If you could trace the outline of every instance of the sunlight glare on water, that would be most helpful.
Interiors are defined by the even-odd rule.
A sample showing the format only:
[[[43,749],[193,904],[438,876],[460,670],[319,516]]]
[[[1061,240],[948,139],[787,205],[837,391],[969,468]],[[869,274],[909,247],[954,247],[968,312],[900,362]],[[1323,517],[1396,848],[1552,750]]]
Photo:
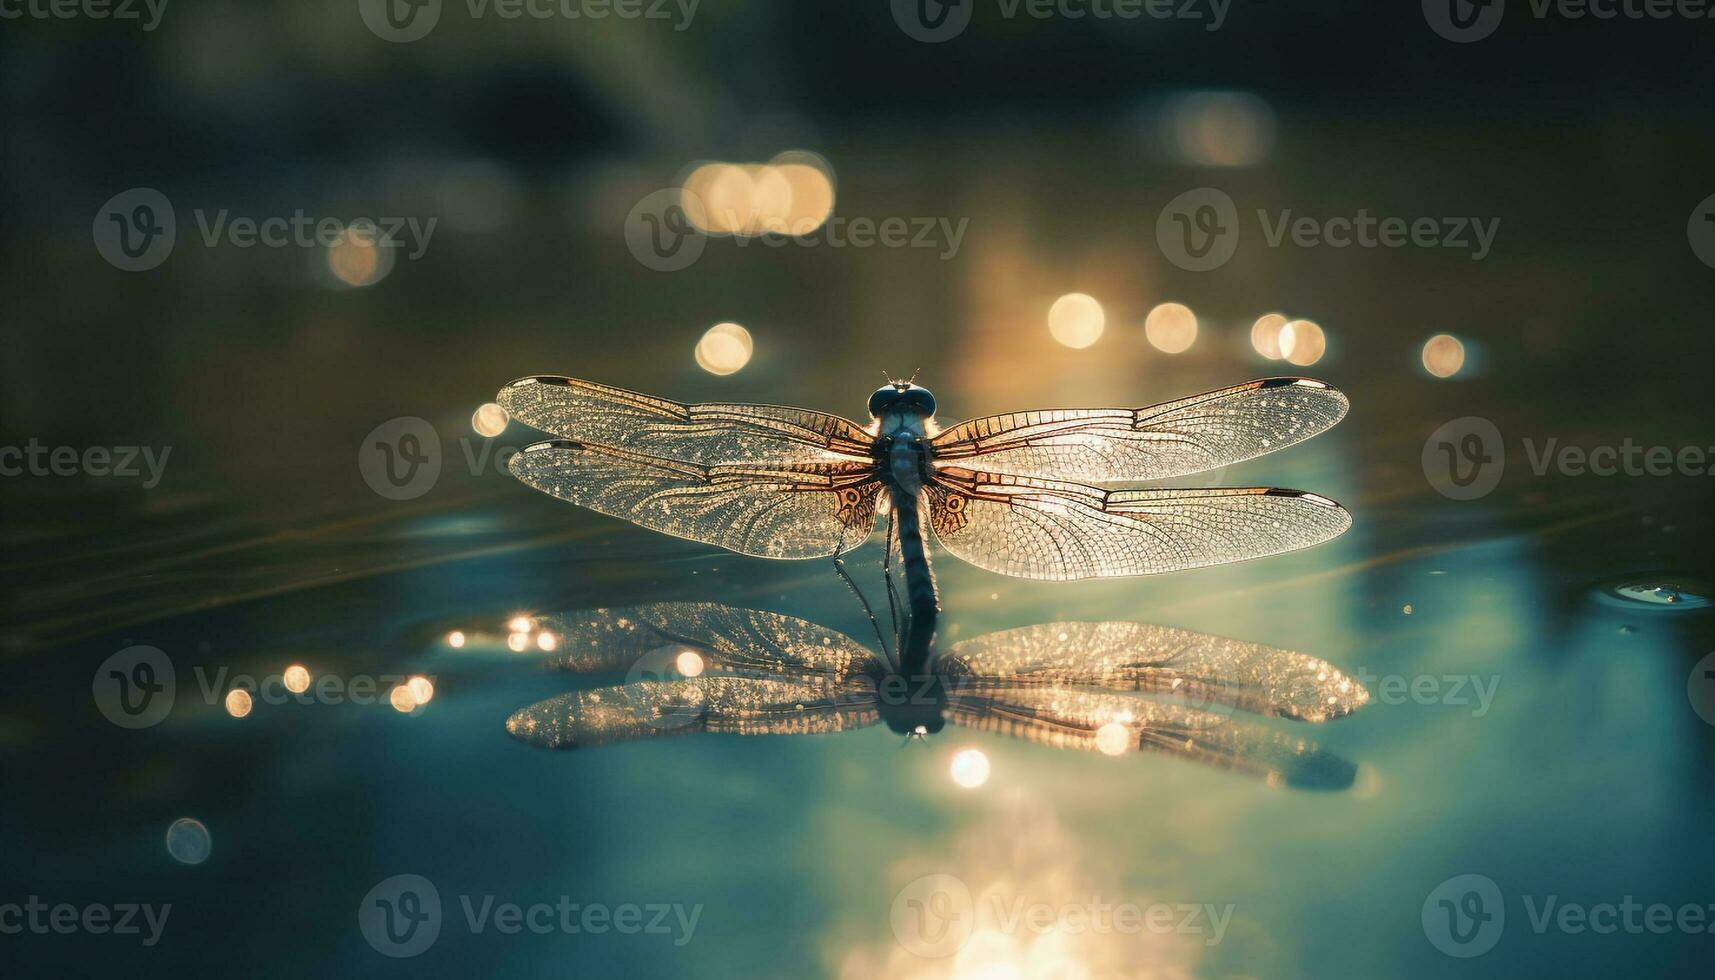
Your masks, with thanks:
[[[964,748],[955,753],[950,761],[950,774],[953,781],[959,786],[966,789],[979,788],[988,781],[991,768],[988,756],[981,750],[974,748]]]

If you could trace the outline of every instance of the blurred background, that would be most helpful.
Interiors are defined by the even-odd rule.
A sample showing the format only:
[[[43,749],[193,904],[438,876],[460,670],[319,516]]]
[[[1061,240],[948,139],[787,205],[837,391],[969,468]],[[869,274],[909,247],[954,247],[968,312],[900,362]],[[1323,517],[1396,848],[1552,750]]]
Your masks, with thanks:
[[[86,8],[0,3],[0,379],[5,607],[0,639],[0,911],[9,902],[172,904],[159,943],[94,934],[0,933],[19,975],[387,974],[1087,977],[1686,973],[1706,962],[1708,936],[1690,929],[1605,935],[1531,926],[1541,902],[1714,904],[1710,591],[1715,165],[1708,18],[1570,17],[1559,7],[1240,3],[742,2],[596,3],[204,2],[97,18]],[[858,417],[878,383],[920,368],[945,421],[1026,408],[1143,405],[1272,374],[1309,374],[1348,392],[1351,416],[1313,443],[1186,482],[1299,486],[1342,501],[1356,526],[1321,549],[1239,566],[1071,587],[1003,579],[948,558],[937,563],[953,637],[1061,619],[1146,621],[1311,652],[1394,697],[1306,735],[1360,765],[1352,790],[1309,795],[1168,759],[1087,757],[955,730],[901,751],[885,732],[764,740],[705,737],[561,754],[512,743],[501,724],[514,709],[582,683],[476,641],[520,615],[671,599],[766,607],[866,637],[861,611],[823,563],[767,563],[653,535],[521,487],[500,460],[540,435],[480,409],[513,377],[561,373],[684,400],[768,401]],[[889,915],[902,886],[925,873],[954,873],[981,895],[1233,906],[1224,936],[984,931],[955,956],[926,960],[899,943]],[[702,904],[695,936],[472,932],[458,901]],[[434,881],[447,912],[438,941],[409,960],[384,957],[358,926],[366,892],[404,872]],[[137,644],[163,650],[177,672],[178,700],[158,724],[124,729],[101,706],[102,665]],[[1480,955],[1435,933],[1435,890],[1460,874],[1484,875],[1504,897],[1505,931]],[[373,704],[233,701],[230,690],[287,668],[379,685]],[[1596,475],[1553,454],[1630,445],[1707,453],[1660,475]],[[1424,232],[1341,246],[1365,218]],[[430,697],[391,698],[407,677],[434,678]],[[952,764],[963,749],[983,754],[982,780]]]

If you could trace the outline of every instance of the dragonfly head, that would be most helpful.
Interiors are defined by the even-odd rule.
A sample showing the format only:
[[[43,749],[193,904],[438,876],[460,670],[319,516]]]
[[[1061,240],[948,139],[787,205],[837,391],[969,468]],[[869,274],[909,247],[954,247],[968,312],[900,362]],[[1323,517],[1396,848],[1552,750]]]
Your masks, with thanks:
[[[936,675],[908,678],[894,675],[879,688],[879,709],[883,719],[893,732],[912,738],[919,738],[938,733],[946,726],[947,695],[943,679]]]
[[[896,381],[879,389],[870,397],[868,409],[871,416],[878,419],[889,413],[902,413],[928,419],[935,414],[936,404],[934,396],[928,389],[907,381]]]

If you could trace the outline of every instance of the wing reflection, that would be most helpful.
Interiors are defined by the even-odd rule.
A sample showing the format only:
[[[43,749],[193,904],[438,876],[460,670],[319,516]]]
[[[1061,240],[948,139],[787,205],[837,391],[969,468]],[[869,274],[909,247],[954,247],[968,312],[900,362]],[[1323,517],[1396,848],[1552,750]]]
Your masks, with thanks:
[[[701,677],[671,681],[646,681],[567,694],[548,699],[514,713],[506,722],[508,733],[530,744],[551,748],[576,748],[702,732],[749,735],[827,733],[870,725],[879,719],[873,689],[828,682],[770,680],[744,677]]]
[[[1017,687],[1050,685],[1134,691],[1160,695],[1177,695],[1194,704],[1216,703],[1259,714],[1319,723],[1343,716],[1369,702],[1366,689],[1326,662],[1312,656],[1253,643],[1160,626],[1126,622],[1071,622],[1042,624],[992,633],[958,643],[947,650],[939,670],[948,676],[1003,682]]]
[[[1155,752],[1248,774],[1274,784],[1306,789],[1340,790],[1351,786],[1357,773],[1354,763],[1319,749],[1313,743],[1272,730],[1264,725],[1178,704],[1058,688],[1032,688],[995,693],[957,693],[949,699],[949,719],[955,724],[1060,748],[1090,750],[1116,756],[1131,751]]]
[[[1234,711],[1315,723],[1343,716],[1368,702],[1368,691],[1328,663],[1302,653],[1163,627],[1124,622],[1050,623],[993,633],[956,644],[931,658],[928,676],[905,678],[851,637],[790,616],[705,603],[664,603],[621,609],[597,609],[540,618],[561,640],[549,664],[578,673],[625,673],[625,683],[561,695],[524,708],[507,719],[507,731],[526,743],[553,748],[589,747],[701,732],[750,735],[830,733],[886,722],[896,732],[921,735],[939,732],[946,722],[1060,748],[1092,750],[1114,755],[1146,750],[1241,772],[1277,784],[1320,789],[1345,789],[1356,775],[1352,763]]]

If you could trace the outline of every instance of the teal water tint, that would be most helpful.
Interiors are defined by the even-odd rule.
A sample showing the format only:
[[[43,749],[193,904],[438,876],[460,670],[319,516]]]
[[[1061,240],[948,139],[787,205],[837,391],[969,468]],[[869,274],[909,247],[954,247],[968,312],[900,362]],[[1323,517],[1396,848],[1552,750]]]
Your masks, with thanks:
[[[1702,515],[1663,504],[1608,512],[1575,500],[1551,512],[1506,490],[1475,506],[1439,501],[1404,475],[1390,486],[1364,471],[1365,399],[1354,424],[1280,458],[1232,468],[1227,483],[1269,476],[1346,500],[1359,520],[1350,535],[1310,553],[1153,579],[1061,586],[1008,580],[938,557],[949,640],[1047,620],[1133,619],[1312,652],[1368,683],[1375,703],[1327,726],[1275,724],[1360,763],[1356,784],[1345,793],[1299,793],[1169,758],[1073,753],[957,729],[906,747],[883,729],[804,737],[697,736],[557,754],[508,739],[501,722],[524,704],[604,680],[542,670],[542,652],[512,653],[501,640],[512,615],[666,599],[709,600],[781,611],[869,639],[858,608],[824,563],[770,563],[713,553],[563,507],[489,473],[476,499],[259,538],[217,516],[155,531],[197,561],[161,558],[150,594],[24,625],[68,640],[12,654],[3,747],[11,799],[3,814],[9,880],[56,900],[172,902],[172,918],[156,948],[57,937],[20,948],[29,965],[205,972],[236,956],[268,973],[589,975],[954,975],[987,961],[1206,976],[1443,975],[1455,965],[1426,939],[1422,905],[1443,880],[1472,872],[1493,879],[1509,903],[1502,941],[1458,969],[1499,977],[1548,961],[1574,972],[1621,970],[1639,956],[1694,963],[1705,935],[1536,935],[1524,901],[1705,903],[1710,732],[1688,696],[1688,672],[1709,647],[1709,621],[1694,606],[1632,599],[1614,583],[1680,580],[1686,542],[1707,539]],[[1233,907],[1222,933],[1060,935],[981,932],[954,958],[924,961],[896,940],[890,917],[901,888],[929,873],[956,874],[975,894],[1058,904],[1097,901]],[[472,934],[462,901],[701,905],[694,935],[681,947],[663,935]],[[385,704],[265,703],[236,720],[219,703],[234,674],[273,674],[296,662],[321,675],[433,678],[434,700],[408,716]],[[88,697],[94,666],[131,642],[166,650],[177,670],[179,699],[165,723],[133,733],[108,724]],[[376,883],[405,872],[428,878],[444,903],[440,937],[417,959],[379,956],[359,929],[359,904]],[[201,865],[180,864],[162,838],[176,818],[205,823],[212,853]],[[985,753],[992,773],[976,790],[954,785],[949,760],[968,747]],[[853,565],[861,582],[876,582],[874,545]]]
[[[368,290],[332,292],[301,282],[303,256],[185,248],[155,276],[105,277],[70,299],[29,282],[42,267],[94,264],[86,242],[46,245],[7,280],[8,322],[41,324],[9,352],[8,421],[52,444],[174,445],[168,477],[153,491],[114,481],[7,480],[0,574],[7,596],[0,648],[0,901],[172,904],[158,945],[116,936],[0,935],[7,975],[265,976],[959,976],[1005,963],[1019,976],[1500,977],[1706,972],[1708,934],[1534,931],[1530,911],[1543,903],[1705,905],[1715,901],[1712,690],[1701,673],[1715,640],[1710,610],[1710,478],[1536,475],[1520,440],[1707,445],[1707,301],[1683,238],[1689,195],[1593,137],[1434,132],[1396,147],[1369,129],[1291,119],[1274,162],[1224,182],[1240,202],[1338,215],[1379,200],[1397,214],[1501,214],[1506,238],[1491,261],[1245,247],[1220,276],[1185,276],[1155,256],[1147,227],[1174,191],[1204,178],[1126,156],[1133,134],[1051,126],[1042,163],[997,158],[993,139],[952,137],[922,152],[909,192],[887,189],[898,146],[834,145],[843,214],[884,216],[958,204],[974,230],[957,263],[887,252],[711,246],[695,269],[667,277],[637,265],[614,234],[633,198],[588,191],[589,226],[569,231],[553,185],[519,182],[533,206],[497,236],[457,235]],[[1247,640],[1318,656],[1370,685],[1374,703],[1326,726],[1264,722],[1359,764],[1351,790],[1302,793],[1166,757],[1070,752],[955,728],[908,746],[882,728],[811,737],[695,736],[558,754],[514,742],[502,726],[522,706],[605,679],[562,675],[493,643],[515,615],[679,599],[773,609],[869,641],[866,621],[826,563],[765,563],[659,537],[551,500],[512,481],[492,453],[537,438],[515,425],[492,443],[470,434],[469,415],[510,378],[554,370],[688,400],[773,400],[855,416],[882,375],[921,366],[945,420],[1038,407],[1145,404],[1291,369],[1323,378],[1351,395],[1349,419],[1311,443],[1207,476],[1210,483],[1300,486],[1343,502],[1356,519],[1346,536],[1307,553],[1150,579],[1059,585],[1003,579],[935,553],[949,640],[1055,620],[1133,620]],[[952,874],[980,901],[1232,907],[1222,930],[1059,935],[986,927],[950,958],[922,959],[894,931],[940,906],[911,906],[913,880]],[[460,900],[702,907],[692,936],[471,932]],[[1506,476],[1488,497],[1450,501],[1424,477],[1423,442],[1446,420],[1489,417],[1507,438]],[[403,415],[436,428],[444,469],[432,491],[403,502],[371,492],[356,461],[368,432]],[[107,659],[143,644],[173,663],[178,696],[161,723],[132,731],[108,721],[92,692]],[[373,889],[406,873],[432,881],[443,902],[440,936],[414,959],[382,956],[360,926]],[[374,681],[365,703],[269,703],[232,718],[223,703],[237,676],[265,677],[295,663],[345,684]],[[1504,900],[1505,930],[1481,957],[1452,959],[1433,942],[1474,889],[1443,883],[1469,873],[1491,879]],[[1249,321],[1272,308],[1317,318],[1331,338],[1323,363],[1295,370],[1246,350]],[[1042,323],[1052,297],[1079,287],[1109,302],[1108,335],[1086,352],[1053,346]],[[723,379],[698,371],[691,348],[710,322],[741,319],[758,339],[751,365]],[[1146,345],[1138,321],[1168,297],[1200,313],[1197,346],[1171,358]],[[1423,339],[1446,328],[1485,348],[1484,369],[1439,382],[1416,366]],[[1593,211],[1496,184],[1493,173],[1551,174],[1601,205]],[[182,817],[206,827],[208,857],[186,864],[166,836]],[[388,691],[415,674],[433,679],[434,698],[408,715],[387,704]],[[984,752],[988,781],[966,790],[950,778],[955,752]],[[1676,159],[1703,144],[1663,130],[1636,159]],[[880,599],[873,542],[852,563],[872,599]],[[1347,160],[1364,160],[1364,199],[1354,200]]]

